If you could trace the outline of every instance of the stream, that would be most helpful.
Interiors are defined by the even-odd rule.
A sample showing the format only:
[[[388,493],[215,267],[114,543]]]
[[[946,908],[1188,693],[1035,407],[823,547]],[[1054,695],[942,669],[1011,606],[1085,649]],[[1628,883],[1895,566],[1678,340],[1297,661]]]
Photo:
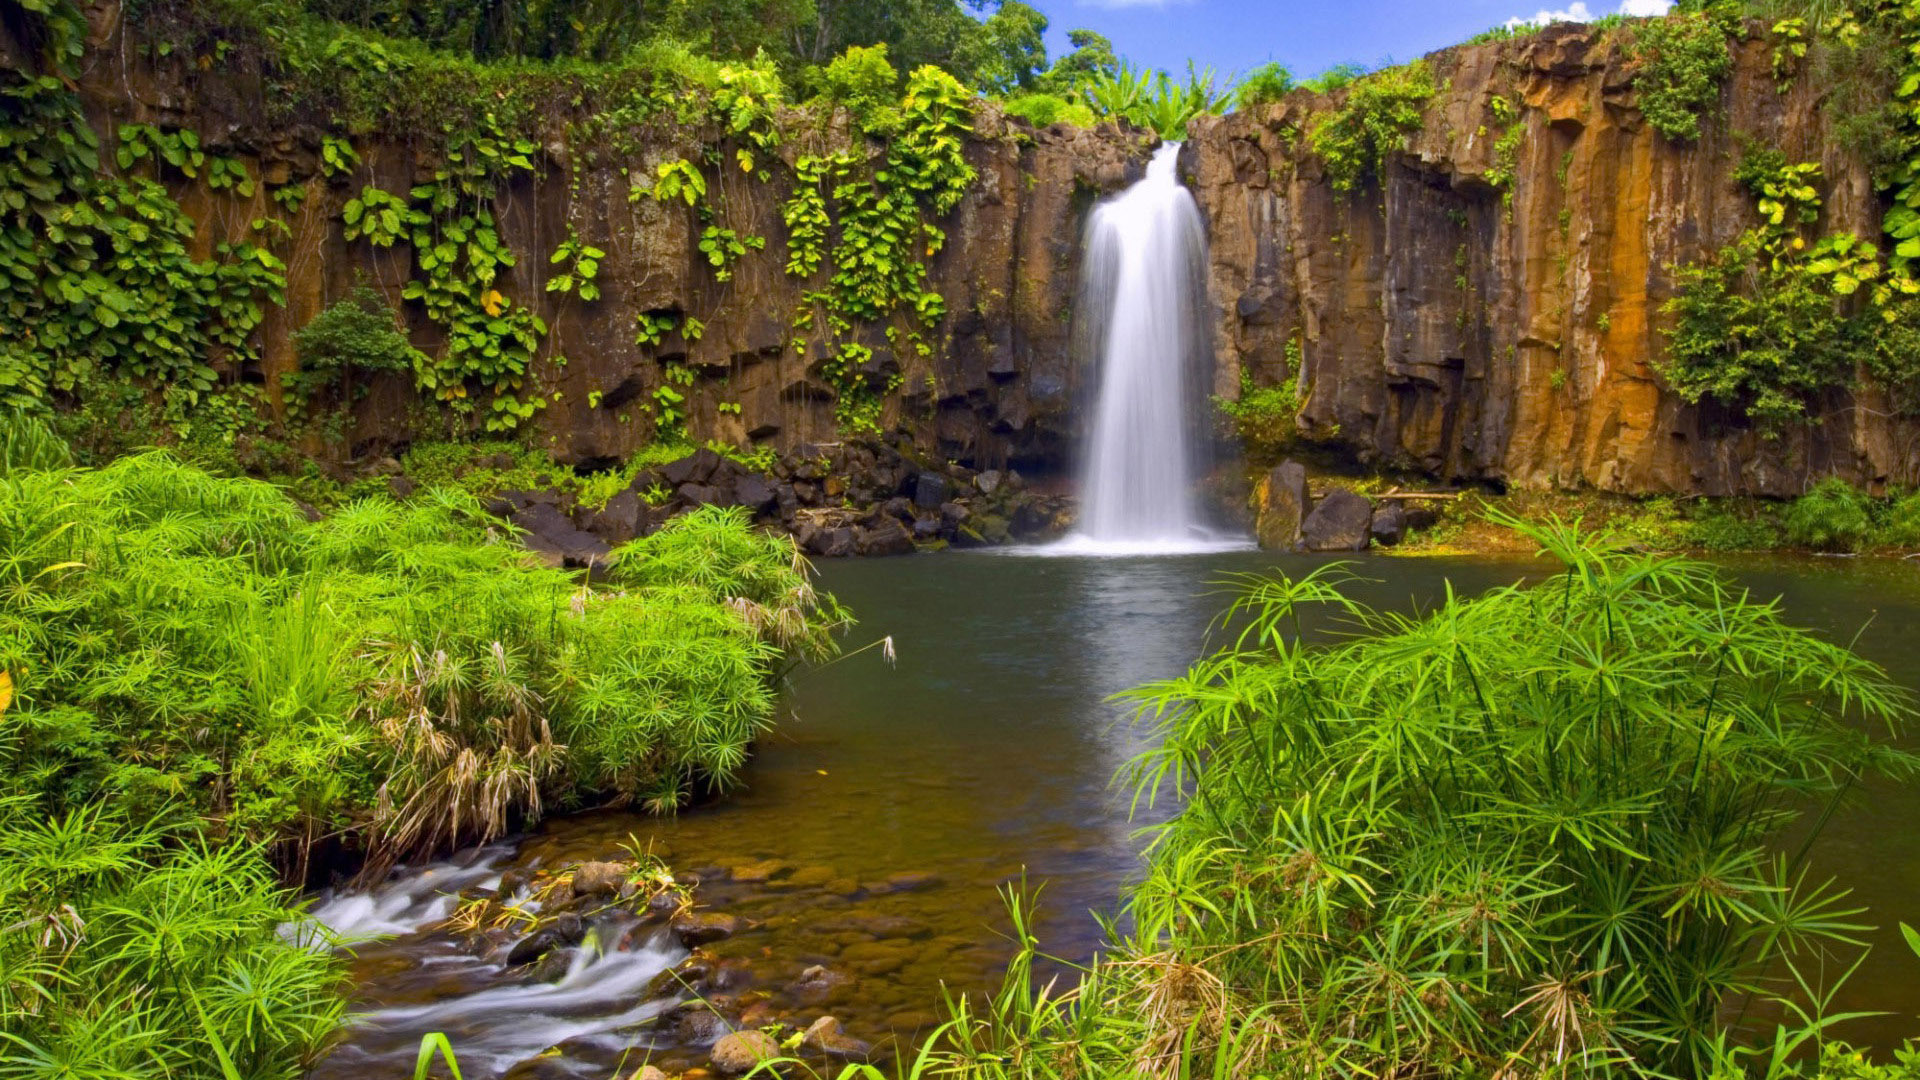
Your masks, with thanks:
[[[1225,599],[1218,582],[1228,574],[1315,566],[1319,558],[1233,550],[1175,557],[1096,558],[977,552],[822,564],[820,580],[861,618],[848,650],[891,635],[897,662],[874,649],[794,677],[779,719],[731,795],[669,819],[601,811],[548,822],[533,834],[399,875],[371,893],[319,896],[313,912],[340,933],[377,939],[353,948],[356,1020],[315,1077],[410,1076],[421,1034],[446,1031],[468,1077],[607,1077],[649,1061],[672,1071],[702,1064],[716,1030],[685,1012],[666,973],[689,954],[664,928],[631,917],[595,926],[587,946],[539,977],[504,965],[504,943],[479,946],[437,929],[462,890],[499,888],[502,873],[650,851],[698,878],[701,907],[752,919],[748,931],[710,945],[709,984],[762,1018],[802,1028],[828,1012],[883,1053],[940,1022],[942,993],[993,989],[1011,949],[1002,886],[1041,888],[1034,930],[1046,951],[1071,963],[1089,959],[1102,936],[1094,913],[1115,913],[1121,889],[1140,872],[1137,831],[1166,806],[1129,815],[1129,795],[1110,781],[1144,745],[1144,734],[1109,694],[1181,671],[1200,654]],[[1900,942],[1895,920],[1920,921],[1920,788],[1874,789],[1833,823],[1816,852],[1816,871],[1838,877],[1870,911],[1875,949],[1835,1006],[1889,1012],[1840,1032],[1857,1041],[1886,1047],[1913,1033],[1920,1003],[1920,962]],[[1920,679],[1920,565],[1888,559],[1771,559],[1729,560],[1727,569],[1762,595],[1782,595],[1789,619],[1848,641],[1866,626],[1857,648],[1911,685]],[[1439,601],[1447,581],[1469,594],[1546,570],[1530,559],[1358,557],[1359,599],[1402,610]]]

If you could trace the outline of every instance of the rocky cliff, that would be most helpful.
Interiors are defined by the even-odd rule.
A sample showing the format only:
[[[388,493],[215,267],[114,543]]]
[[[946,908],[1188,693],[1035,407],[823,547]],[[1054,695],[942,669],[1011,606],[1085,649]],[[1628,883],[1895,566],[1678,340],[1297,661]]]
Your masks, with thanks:
[[[1301,356],[1302,436],[1361,465],[1419,471],[1443,480],[1649,493],[1792,495],[1829,472],[1872,486],[1920,483],[1920,430],[1870,395],[1832,394],[1815,424],[1769,438],[1729,409],[1685,406],[1656,375],[1675,266],[1718,250],[1752,222],[1751,198],[1732,179],[1744,137],[1825,167],[1826,229],[1878,236],[1879,203],[1862,166],[1835,148],[1812,79],[1776,83],[1768,42],[1745,40],[1698,143],[1674,143],[1648,126],[1636,105],[1633,59],[1607,32],[1564,24],[1512,40],[1445,50],[1427,59],[1440,86],[1420,127],[1363,188],[1338,193],[1303,135],[1336,101],[1301,90],[1280,103],[1193,122],[1182,170],[1209,221],[1216,391],[1235,394],[1243,371],[1268,384],[1289,378],[1289,351]],[[622,459],[657,436],[646,408],[669,367],[689,369],[687,435],[789,448],[838,439],[824,347],[794,327],[809,282],[789,276],[782,209],[797,156],[857,142],[845,117],[800,119],[771,181],[732,169],[728,133],[662,118],[585,123],[579,93],[558,83],[532,113],[535,166],[502,189],[495,212],[516,262],[499,287],[551,326],[532,373],[543,407],[531,425],[560,460],[586,466]],[[1139,175],[1154,138],[1118,127],[1033,129],[982,103],[965,154],[980,176],[943,225],[948,241],[929,266],[947,314],[927,336],[928,352],[891,346],[880,325],[857,328],[876,376],[898,378],[880,420],[923,460],[1057,472],[1072,460],[1088,376],[1069,348],[1081,235],[1090,205]],[[402,193],[437,166],[420,139],[379,126],[355,138],[364,166],[329,176],[320,159],[331,118],[270,108],[267,77],[240,55],[214,65],[151,47],[111,1],[96,0],[81,94],[103,138],[124,122],[197,131],[209,150],[238,156],[263,183],[252,196],[171,181],[206,247],[248,235],[256,218],[286,217],[287,302],[261,327],[260,363],[236,374],[271,387],[295,364],[291,333],[366,276],[408,313],[416,344],[433,351],[441,330],[400,298],[414,255],[344,239],[341,210],[365,182]],[[681,204],[631,196],[632,179],[681,158],[704,161],[730,228],[767,240],[720,280],[699,250],[700,219]],[[406,441],[423,422],[407,380],[395,374],[352,408],[355,451]],[[597,301],[544,291],[551,253],[570,236],[604,250]],[[636,319],[660,313],[704,323],[704,336],[636,344]],[[310,197],[283,214],[267,190],[304,182]]]
[[[1309,437],[1369,464],[1528,488],[1589,487],[1619,492],[1790,495],[1830,472],[1873,486],[1920,482],[1920,426],[1889,419],[1884,401],[1835,395],[1815,425],[1769,439],[1724,409],[1689,407],[1664,389],[1654,367],[1664,348],[1662,304],[1674,294],[1673,265],[1711,254],[1753,223],[1752,199],[1732,179],[1743,136],[1780,147],[1793,160],[1819,161],[1827,176],[1825,228],[1878,238],[1879,207],[1864,168],[1834,147],[1820,107],[1822,88],[1806,77],[1776,84],[1770,43],[1756,39],[1737,44],[1734,70],[1698,143],[1672,143],[1648,125],[1636,106],[1632,62],[1614,38],[1585,26],[1561,25],[1516,40],[1447,50],[1427,58],[1441,87],[1403,153],[1392,155],[1378,181],[1347,194],[1336,193],[1302,135],[1333,102],[1301,91],[1279,104],[1194,123],[1182,167],[1209,220],[1219,392],[1233,394],[1243,368],[1269,384],[1287,378],[1287,343],[1296,340],[1303,361],[1301,429]],[[1519,106],[1517,155],[1502,162],[1495,96]]]
[[[763,179],[732,167],[735,141],[715,126],[683,125],[670,116],[586,124],[579,91],[561,85],[534,115],[535,169],[515,176],[494,205],[502,239],[517,260],[497,287],[549,324],[534,374],[545,405],[532,422],[540,439],[560,460],[586,465],[623,458],[656,437],[646,407],[668,364],[689,367],[687,435],[788,447],[836,440],[832,387],[821,377],[822,347],[793,328],[810,282],[790,276],[781,204],[791,192],[793,159],[856,140],[844,114],[826,121],[794,111],[787,119],[810,131],[778,148],[786,162]],[[982,103],[964,152],[979,176],[955,210],[938,222],[948,239],[928,268],[948,314],[927,336],[929,355],[891,347],[880,325],[857,328],[879,374],[899,376],[881,419],[931,457],[1043,472],[1069,457],[1080,378],[1068,356],[1082,219],[1095,200],[1139,175],[1155,139],[1119,128],[1034,130]],[[238,50],[215,65],[179,52],[161,56],[114,2],[89,5],[93,36],[79,90],[105,147],[121,123],[193,130],[209,152],[238,157],[262,183],[249,198],[172,178],[168,186],[199,225],[201,246],[245,238],[258,218],[285,217],[291,234],[273,245],[287,261],[287,303],[267,316],[258,369],[239,373],[272,388],[296,362],[291,334],[363,279],[370,279],[410,318],[415,344],[432,351],[442,332],[400,297],[414,260],[405,243],[382,249],[343,238],[342,209],[367,184],[403,193],[441,164],[419,139],[379,128],[354,139],[362,167],[328,176],[320,160],[329,117],[278,112],[265,97],[271,81]],[[740,258],[723,282],[698,249],[701,227],[694,211],[678,202],[631,197],[632,180],[674,159],[722,162],[705,169],[728,226],[767,245]],[[396,374],[354,407],[353,442],[363,449],[406,440],[420,422],[410,387]],[[596,301],[544,291],[552,253],[571,234],[604,251]],[[675,331],[655,345],[636,344],[636,319],[645,313],[697,319],[706,330],[694,341]],[[269,200],[268,189],[305,182],[309,196],[290,214]]]

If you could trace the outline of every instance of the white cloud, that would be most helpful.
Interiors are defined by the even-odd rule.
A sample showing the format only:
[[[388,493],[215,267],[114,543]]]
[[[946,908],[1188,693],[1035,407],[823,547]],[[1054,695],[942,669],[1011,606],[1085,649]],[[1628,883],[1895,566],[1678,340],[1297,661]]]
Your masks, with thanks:
[[[1591,22],[1597,17],[1583,0],[1576,0],[1566,8],[1551,10],[1543,9],[1530,17],[1512,17],[1505,24],[1510,28],[1525,26],[1542,26],[1557,22]],[[1673,0],[1622,0],[1618,14],[1636,17],[1660,16],[1667,14],[1673,5]]]

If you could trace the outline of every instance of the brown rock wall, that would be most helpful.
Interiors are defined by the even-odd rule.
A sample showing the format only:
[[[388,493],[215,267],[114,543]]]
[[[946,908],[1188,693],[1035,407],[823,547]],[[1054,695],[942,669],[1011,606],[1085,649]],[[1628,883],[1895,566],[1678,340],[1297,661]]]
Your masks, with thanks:
[[[1739,44],[1721,110],[1697,144],[1674,144],[1647,126],[1634,104],[1630,61],[1613,39],[1585,27],[1563,25],[1517,41],[1448,50],[1428,58],[1442,87],[1425,121],[1376,182],[1345,196],[1332,191],[1302,135],[1332,102],[1303,92],[1271,107],[1194,123],[1183,167],[1209,221],[1219,392],[1232,393],[1244,368],[1265,382],[1284,379],[1286,343],[1298,338],[1304,353],[1302,431],[1374,465],[1533,488],[1588,487],[1632,493],[1797,494],[1810,479],[1833,471],[1870,485],[1920,481],[1915,424],[1889,420],[1875,402],[1836,395],[1813,428],[1767,440],[1724,409],[1688,407],[1664,390],[1653,367],[1665,348],[1661,307],[1674,291],[1672,266],[1718,250],[1752,222],[1751,200],[1733,180],[1741,132],[1779,146],[1797,160],[1819,160],[1828,174],[1826,228],[1878,236],[1878,204],[1864,169],[1827,139],[1816,86],[1803,77],[1778,90],[1767,42]],[[1503,191],[1489,180],[1501,131],[1490,110],[1494,94],[1524,105],[1517,123],[1525,125],[1511,184]]]

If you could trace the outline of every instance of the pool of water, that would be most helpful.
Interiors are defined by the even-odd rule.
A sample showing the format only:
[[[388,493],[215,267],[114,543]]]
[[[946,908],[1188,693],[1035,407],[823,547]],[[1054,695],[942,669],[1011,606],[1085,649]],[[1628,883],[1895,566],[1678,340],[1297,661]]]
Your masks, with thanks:
[[[554,822],[455,876],[471,882],[491,868],[617,857],[628,843],[652,848],[702,878],[702,901],[760,921],[758,928],[711,947],[739,970],[738,993],[766,999],[763,1016],[800,1025],[831,1011],[860,1039],[906,1038],[936,1022],[942,993],[992,988],[1009,952],[1003,887],[1041,887],[1037,933],[1044,948],[1072,962],[1090,957],[1123,888],[1140,870],[1135,831],[1165,809],[1133,811],[1113,777],[1143,745],[1144,732],[1110,695],[1147,680],[1176,675],[1201,652],[1226,598],[1220,583],[1230,574],[1311,567],[1317,560],[1232,550],[1168,558],[1070,558],[975,552],[822,565],[821,582],[861,617],[848,652],[890,637],[892,660],[878,647],[794,676],[780,718],[731,796],[665,821],[626,813],[592,813]],[[1855,1025],[1850,1036],[1885,1045],[1913,1031],[1920,1003],[1920,962],[1900,946],[1894,920],[1920,921],[1920,792],[1888,786],[1872,790],[1830,827],[1816,860],[1873,911],[1875,950],[1840,1003],[1895,1014]],[[499,1037],[482,1075],[597,1075],[638,1053],[666,1064],[695,1065],[704,1055],[685,1033],[654,1021],[638,963],[660,968],[684,956],[651,941],[617,972],[570,971],[559,981],[575,993],[546,1036],[519,1016],[514,1039]],[[1920,680],[1920,564],[1894,560],[1770,560],[1732,561],[1727,568],[1762,595],[1782,595],[1790,620],[1848,641],[1910,683]],[[376,1061],[407,1061],[420,1033],[458,1021],[464,997],[501,990],[438,934],[420,931],[362,951],[355,970],[363,1009],[386,1010],[350,1034],[334,1065],[342,1076]],[[1358,598],[1402,610],[1438,602],[1448,581],[1465,594],[1544,572],[1530,559],[1360,557]],[[794,991],[815,966],[845,977],[824,993]],[[468,1037],[484,1042],[493,1022],[476,1016]]]

